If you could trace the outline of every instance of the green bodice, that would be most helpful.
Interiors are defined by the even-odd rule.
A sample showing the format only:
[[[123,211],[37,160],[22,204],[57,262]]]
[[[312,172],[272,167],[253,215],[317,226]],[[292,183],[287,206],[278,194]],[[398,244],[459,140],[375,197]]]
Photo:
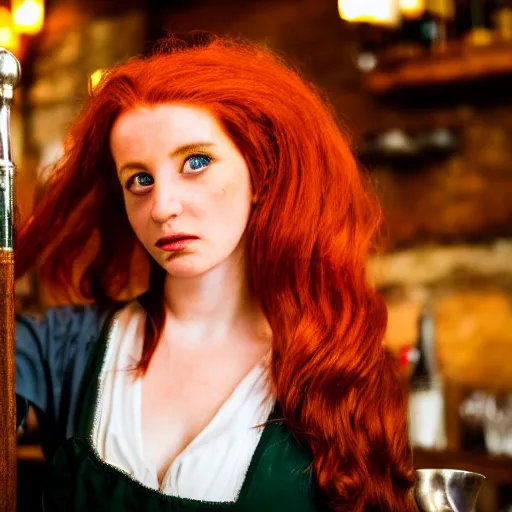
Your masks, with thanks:
[[[101,370],[106,343],[100,342],[91,359],[86,377],[77,424],[76,435],[68,439],[58,448],[48,469],[43,499],[43,507],[46,512],[129,512],[133,511],[156,512],[232,511],[237,512],[317,512],[323,509],[317,503],[314,490],[314,481],[310,467],[311,459],[287,431],[283,422],[270,422],[265,426],[249,467],[240,493],[236,502],[208,502],[170,496],[144,486],[129,475],[101,460],[94,447],[91,435],[98,392],[99,375]]]

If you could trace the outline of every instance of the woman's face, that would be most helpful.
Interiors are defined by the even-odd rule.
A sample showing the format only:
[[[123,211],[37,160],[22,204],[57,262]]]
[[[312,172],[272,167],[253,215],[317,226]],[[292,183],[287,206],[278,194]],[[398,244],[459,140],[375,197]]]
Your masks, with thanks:
[[[122,114],[114,124],[110,138],[110,146],[123,192],[129,221],[136,235],[148,252],[172,277],[190,277],[203,274],[225,262],[237,263],[243,254],[242,239],[250,214],[252,190],[249,172],[243,157],[215,118],[205,109],[175,104],[138,107]]]

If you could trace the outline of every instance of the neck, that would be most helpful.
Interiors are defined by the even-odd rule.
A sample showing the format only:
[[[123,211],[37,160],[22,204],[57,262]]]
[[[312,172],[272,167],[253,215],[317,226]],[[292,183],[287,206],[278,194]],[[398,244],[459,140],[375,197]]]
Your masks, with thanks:
[[[184,323],[191,322],[216,322],[234,317],[248,300],[249,294],[245,277],[242,273],[242,269],[227,268],[220,266],[203,275],[189,278],[176,278],[167,274],[164,289],[164,298],[168,312],[177,320]]]
[[[250,292],[245,265],[240,257],[237,262],[227,261],[206,273],[202,275],[189,278],[177,278],[167,274],[164,289],[164,297],[166,308],[167,325],[176,327],[191,340],[222,340],[228,337],[229,333],[235,330],[251,328],[267,322],[257,302]]]

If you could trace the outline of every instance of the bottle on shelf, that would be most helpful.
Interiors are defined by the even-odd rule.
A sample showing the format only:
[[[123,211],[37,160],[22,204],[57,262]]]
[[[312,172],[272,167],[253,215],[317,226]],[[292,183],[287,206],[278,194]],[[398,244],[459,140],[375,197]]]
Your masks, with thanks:
[[[401,4],[402,20],[402,35],[403,39],[411,44],[416,44],[429,51],[443,49],[446,45],[447,41],[455,37],[455,0],[402,0]]]
[[[420,315],[418,321],[418,338],[415,351],[415,366],[410,379],[409,406],[409,438],[412,446],[440,450],[446,447],[445,415],[443,382],[438,369],[435,342],[435,325],[434,314],[430,306],[426,306]]]

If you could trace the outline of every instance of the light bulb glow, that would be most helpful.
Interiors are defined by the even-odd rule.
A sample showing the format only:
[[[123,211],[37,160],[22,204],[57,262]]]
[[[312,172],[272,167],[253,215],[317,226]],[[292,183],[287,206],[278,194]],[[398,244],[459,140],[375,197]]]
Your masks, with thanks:
[[[338,9],[341,18],[351,22],[365,22],[375,24],[395,26],[399,24],[400,20],[400,12],[398,0],[338,0]]]
[[[99,69],[95,71],[90,75],[89,86],[89,88],[90,92],[94,91],[95,87],[96,88],[100,81],[104,73],[104,69]]]
[[[453,19],[455,15],[455,4],[454,0],[429,0],[428,4],[428,8],[430,12],[444,19]]]
[[[425,11],[426,5],[426,0],[400,0],[399,4],[400,6],[400,10],[404,16],[411,18],[415,18],[420,16]]]
[[[12,4],[13,20],[15,29],[20,33],[23,33],[33,35],[37,33],[42,29],[44,18],[44,0],[13,0]]]
[[[0,46],[12,51],[18,50],[19,44],[19,36],[15,31],[13,26],[11,12],[5,7],[0,7]]]

